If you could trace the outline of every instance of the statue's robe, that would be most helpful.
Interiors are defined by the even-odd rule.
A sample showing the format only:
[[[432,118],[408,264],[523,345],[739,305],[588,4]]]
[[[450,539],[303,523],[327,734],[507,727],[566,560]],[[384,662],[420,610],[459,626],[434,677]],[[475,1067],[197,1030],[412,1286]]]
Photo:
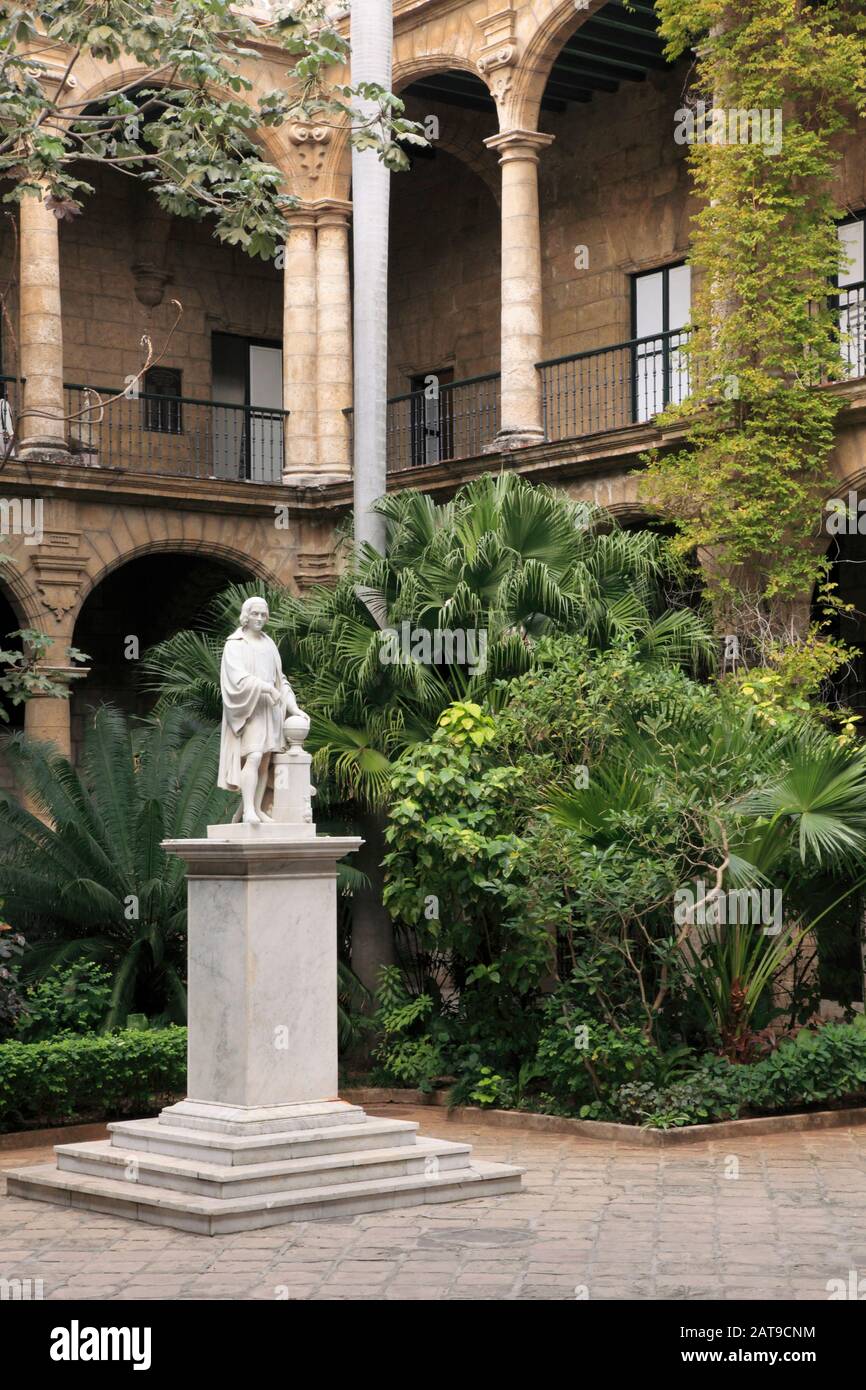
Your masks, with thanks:
[[[238,628],[227,640],[223,650],[221,665],[221,686],[223,709],[218,786],[227,790],[239,791],[242,760],[252,752],[267,754],[281,751],[284,745],[283,724],[289,706],[294,700],[293,692],[283,672],[278,647],[264,632],[258,640],[245,638],[243,629]],[[264,694],[264,688],[270,685],[282,693],[280,701],[274,705]]]

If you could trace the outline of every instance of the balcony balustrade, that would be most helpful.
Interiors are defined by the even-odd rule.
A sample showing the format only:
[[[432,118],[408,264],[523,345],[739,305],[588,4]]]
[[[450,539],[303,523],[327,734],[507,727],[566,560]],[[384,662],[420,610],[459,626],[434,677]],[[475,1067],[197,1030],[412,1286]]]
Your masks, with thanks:
[[[231,403],[71,384],[64,389],[72,454],[87,465],[155,475],[279,484],[283,471],[285,423],[289,412]],[[686,331],[677,330],[539,362],[545,436],[551,441],[577,439],[652,421],[666,406],[683,401],[689,394],[690,374]],[[480,456],[498,435],[500,410],[500,376],[496,372],[470,378],[397,395],[387,402],[387,466],[389,474],[407,474],[426,465]],[[866,281],[842,287],[832,301],[837,309],[845,377],[866,377]],[[9,452],[22,386],[15,378],[0,375],[0,458]]]

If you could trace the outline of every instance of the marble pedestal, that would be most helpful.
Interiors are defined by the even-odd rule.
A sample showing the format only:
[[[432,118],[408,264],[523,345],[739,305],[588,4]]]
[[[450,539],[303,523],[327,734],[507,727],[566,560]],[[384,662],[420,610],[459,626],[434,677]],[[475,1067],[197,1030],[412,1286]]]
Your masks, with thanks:
[[[154,1118],[110,1124],[110,1141],[56,1145],[56,1163],[8,1172],[9,1194],[60,1203],[210,1235],[283,1223],[509,1192],[520,1188],[522,1169],[472,1161],[469,1144],[417,1138],[417,1124],[397,1119],[375,1119],[337,1097],[336,862],[361,844],[357,838],[317,837],[311,821],[209,827],[208,839],[166,842],[165,848],[187,862],[189,905],[189,1018],[188,1097]],[[304,797],[290,778],[292,806]]]

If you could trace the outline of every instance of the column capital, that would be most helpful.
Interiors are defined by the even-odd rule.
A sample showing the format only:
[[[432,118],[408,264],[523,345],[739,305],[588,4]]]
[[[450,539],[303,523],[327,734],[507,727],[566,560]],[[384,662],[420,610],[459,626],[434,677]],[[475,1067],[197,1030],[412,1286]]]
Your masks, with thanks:
[[[483,140],[483,144],[488,148],[499,152],[500,163],[517,159],[530,160],[537,164],[539,152],[552,144],[555,139],[554,135],[519,128],[500,132]]]
[[[36,675],[44,677],[57,685],[71,687],[73,682],[84,679],[91,674],[91,666],[82,666],[39,664],[33,668]],[[52,691],[40,690],[34,690],[27,696],[27,701],[45,699],[49,700],[62,698]]]
[[[319,226],[347,226],[351,218],[353,205],[351,201],[330,197],[314,200],[311,206],[314,211]]]
[[[300,200],[294,206],[283,209],[283,215],[287,224],[288,230],[315,228],[316,224],[316,212],[314,203]]]

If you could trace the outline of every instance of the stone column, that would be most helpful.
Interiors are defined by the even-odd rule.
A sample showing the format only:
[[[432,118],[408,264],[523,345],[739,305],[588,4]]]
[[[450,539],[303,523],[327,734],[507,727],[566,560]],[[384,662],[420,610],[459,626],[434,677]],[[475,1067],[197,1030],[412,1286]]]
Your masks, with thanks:
[[[352,406],[353,382],[352,345],[352,312],[349,264],[349,220],[352,204],[335,199],[324,199],[317,202],[317,315],[318,469],[323,478],[350,478],[351,462],[349,420],[344,412]]]
[[[19,432],[19,452],[23,457],[68,455],[67,428],[64,418],[63,360],[58,221],[41,197],[25,196],[20,204],[20,281],[19,374],[25,381]]]
[[[72,666],[66,659],[67,648],[72,645],[73,635],[71,629],[54,636],[52,647],[47,650],[39,664],[39,669],[56,684],[67,688],[67,695],[34,694],[24,704],[25,732],[29,737],[54,744],[59,753],[70,759],[72,754],[71,719],[70,703],[73,683],[86,677],[91,669],[86,666]]]
[[[539,151],[551,144],[554,137],[534,131],[514,130],[500,133],[483,141],[490,148],[498,151],[502,170],[501,243],[501,406],[499,434],[489,450],[513,449],[540,442],[544,437],[542,421],[541,385],[536,366],[542,355],[542,305],[540,228],[537,171]]]
[[[284,480],[289,483],[316,474],[318,461],[317,397],[317,293],[316,214],[310,205],[304,204],[287,213],[288,228],[286,240],[284,272],[283,367],[284,407],[289,413],[285,426]]]

